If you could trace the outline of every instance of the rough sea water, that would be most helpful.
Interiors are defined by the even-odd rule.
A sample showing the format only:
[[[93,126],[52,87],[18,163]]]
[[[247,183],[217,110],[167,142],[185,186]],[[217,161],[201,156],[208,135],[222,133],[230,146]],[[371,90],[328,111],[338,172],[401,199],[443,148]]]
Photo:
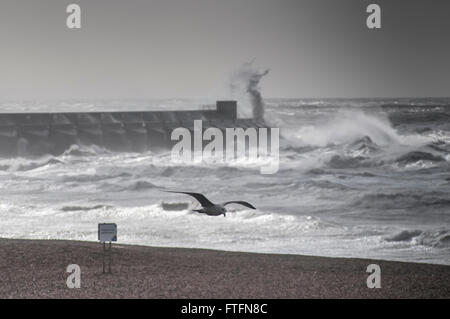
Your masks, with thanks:
[[[401,100],[281,100],[266,100],[265,117],[272,127],[281,127],[280,171],[273,175],[260,175],[259,166],[236,163],[232,165],[170,164],[170,153],[114,153],[96,146],[73,146],[62,155],[31,158],[0,159],[0,237],[36,239],[63,239],[97,241],[97,223],[117,222],[119,243],[158,246],[206,248],[237,251],[371,258],[444,264],[450,264],[450,100],[441,99]],[[208,101],[161,100],[157,101],[109,101],[34,103],[3,102],[1,111],[64,111],[180,109],[193,107]],[[163,193],[160,189],[204,192],[212,201],[245,200],[257,206],[256,212],[240,206],[231,206],[227,217],[210,217],[191,212],[182,205],[168,207],[163,203],[190,203],[190,208],[195,208],[195,201],[186,195]]]

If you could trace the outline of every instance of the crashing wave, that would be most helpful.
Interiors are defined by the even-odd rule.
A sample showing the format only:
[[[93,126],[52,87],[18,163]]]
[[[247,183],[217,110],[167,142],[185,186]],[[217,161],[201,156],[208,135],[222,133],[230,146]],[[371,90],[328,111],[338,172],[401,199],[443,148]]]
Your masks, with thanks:
[[[371,138],[368,136],[364,136],[364,137],[350,144],[349,147],[350,149],[359,151],[365,154],[367,154],[375,152],[379,150],[379,148],[377,144],[373,142]]]
[[[385,238],[384,240],[390,242],[399,242],[410,241],[414,238],[422,234],[422,231],[420,230],[405,230]]]
[[[450,230],[441,230],[439,231],[428,231],[424,232],[419,236],[416,238],[414,238],[414,243],[418,245],[429,246],[437,248],[449,248],[450,246]]]
[[[29,171],[46,166],[46,165],[63,164],[64,161],[54,157],[46,157],[34,160],[22,159],[23,158],[12,160],[6,160],[6,164],[0,165],[0,170],[10,171],[17,172],[22,172]]]
[[[443,229],[445,230],[430,231],[414,230],[404,230],[391,236],[384,238],[385,241],[390,242],[409,242],[413,245],[418,246],[424,246],[436,248],[450,248],[450,230]]]
[[[439,162],[446,161],[443,157],[426,152],[418,151],[414,151],[406,154],[396,159],[396,162],[404,165],[416,163],[420,161],[424,161]]]
[[[450,207],[450,200],[447,193],[431,192],[426,194],[418,193],[390,193],[366,194],[356,201],[354,202],[354,206],[366,208],[411,208],[424,207],[437,206]]]

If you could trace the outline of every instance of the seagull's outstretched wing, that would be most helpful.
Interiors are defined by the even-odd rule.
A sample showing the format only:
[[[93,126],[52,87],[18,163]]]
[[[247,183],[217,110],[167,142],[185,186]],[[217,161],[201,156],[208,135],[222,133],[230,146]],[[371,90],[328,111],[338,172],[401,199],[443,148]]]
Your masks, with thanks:
[[[185,194],[193,197],[204,207],[210,207],[214,206],[214,204],[206,198],[203,194],[197,193],[186,192],[170,191],[164,191],[167,192],[174,193]]]
[[[231,202],[227,202],[222,205],[225,206],[229,204],[237,204],[245,206],[252,209],[256,209],[253,205],[247,202],[243,201],[229,201]]]

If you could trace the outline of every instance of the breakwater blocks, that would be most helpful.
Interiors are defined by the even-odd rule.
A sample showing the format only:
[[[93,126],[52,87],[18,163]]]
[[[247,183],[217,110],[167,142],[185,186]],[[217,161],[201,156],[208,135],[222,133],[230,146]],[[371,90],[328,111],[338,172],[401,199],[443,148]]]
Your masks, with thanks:
[[[204,131],[210,127],[215,127],[225,131],[226,128],[233,128],[266,127],[264,122],[251,119],[238,119],[237,114],[237,101],[217,101],[215,109],[176,111],[110,112],[50,113],[0,113],[0,157],[6,157],[49,154],[57,155],[62,153],[72,145],[98,145],[114,151],[129,151],[164,150],[172,147],[171,134],[175,128],[182,127],[193,130],[195,120],[202,120]]]

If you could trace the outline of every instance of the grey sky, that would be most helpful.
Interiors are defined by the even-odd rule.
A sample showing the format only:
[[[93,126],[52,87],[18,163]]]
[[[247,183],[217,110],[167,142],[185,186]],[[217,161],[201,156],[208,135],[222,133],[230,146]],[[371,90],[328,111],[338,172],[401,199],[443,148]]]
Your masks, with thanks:
[[[450,21],[449,16],[450,4],[449,0],[397,0],[393,1],[335,0],[77,0],[70,1],[50,0],[2,0],[0,4],[0,98],[13,99],[48,98],[131,98],[202,97],[226,96],[229,76],[241,64],[254,58],[258,67],[271,69],[271,73],[262,81],[264,97],[372,97],[449,96],[450,82]],[[382,29],[375,31],[366,29],[366,5],[377,2],[382,8]],[[82,7],[82,30],[70,30],[66,28],[66,6],[73,1]]]

